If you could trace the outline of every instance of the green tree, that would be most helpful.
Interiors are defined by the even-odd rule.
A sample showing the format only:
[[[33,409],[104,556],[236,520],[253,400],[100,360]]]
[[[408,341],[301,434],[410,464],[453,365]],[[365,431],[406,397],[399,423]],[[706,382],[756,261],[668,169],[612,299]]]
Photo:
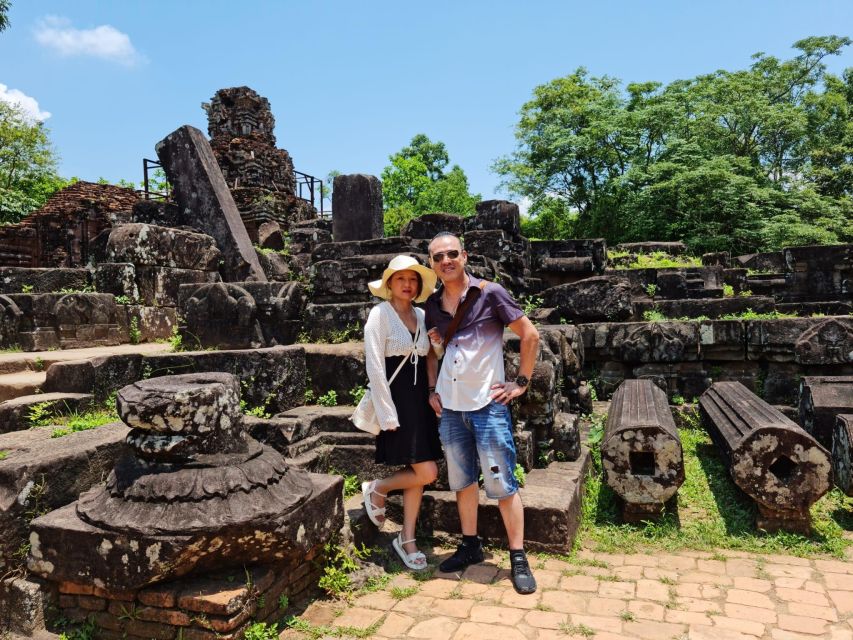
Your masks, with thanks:
[[[47,130],[42,123],[30,121],[19,106],[0,101],[0,222],[16,222],[28,213],[38,208],[56,191],[70,183],[56,174],[57,157],[50,143]]]
[[[535,88],[532,99],[523,106],[516,129],[517,149],[492,166],[512,193],[531,199],[531,218],[524,224],[538,234],[603,236],[610,242],[645,240],[683,240],[696,252],[726,249],[736,252],[775,248],[792,239],[826,242],[849,240],[853,230],[842,222],[853,214],[850,198],[853,145],[853,69],[839,79],[826,73],[824,60],[850,44],[848,37],[809,37],[794,44],[799,54],[785,62],[759,52],[747,70],[717,72],[664,85],[654,82],[630,84],[623,90],[617,79],[590,77],[584,69]]]
[[[11,6],[11,0],[0,0],[0,33],[8,28],[10,24],[8,16]]]
[[[381,179],[383,184],[384,226],[386,236],[397,235],[405,224],[414,217],[431,212],[445,212],[460,215],[474,214],[476,202],[480,200],[479,194],[470,194],[467,177],[461,167],[454,165],[445,172],[450,159],[443,142],[432,142],[425,134],[417,134],[405,148],[389,157],[390,164],[383,169]]]

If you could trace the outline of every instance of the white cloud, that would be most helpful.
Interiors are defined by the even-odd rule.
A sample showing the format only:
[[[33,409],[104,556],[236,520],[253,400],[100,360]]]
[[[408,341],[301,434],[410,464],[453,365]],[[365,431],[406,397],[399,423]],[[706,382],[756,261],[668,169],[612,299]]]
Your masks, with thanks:
[[[51,113],[46,111],[41,110],[36,99],[25,94],[17,89],[10,89],[4,84],[0,83],[0,101],[18,106],[29,120],[33,122],[39,121],[43,121],[51,117]]]
[[[56,16],[48,16],[39,22],[35,30],[35,38],[38,43],[53,50],[63,57],[82,56],[91,56],[119,63],[130,67],[146,60],[137,52],[132,43],[129,36],[110,25],[102,25],[89,29],[75,29],[67,18]]]

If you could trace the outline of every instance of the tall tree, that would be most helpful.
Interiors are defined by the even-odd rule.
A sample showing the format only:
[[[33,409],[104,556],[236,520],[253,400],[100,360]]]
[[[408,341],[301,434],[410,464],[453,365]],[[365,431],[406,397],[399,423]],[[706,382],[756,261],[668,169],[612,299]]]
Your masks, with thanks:
[[[0,33],[8,28],[10,24],[8,15],[11,7],[11,0],[0,0]]]
[[[450,159],[444,143],[431,141],[425,134],[416,134],[409,145],[389,157],[390,163],[382,172],[385,231],[386,236],[397,235],[408,220],[424,213],[440,211],[460,215],[474,214],[476,202],[480,199],[479,194],[470,194],[467,177],[461,167],[454,165],[445,172]]]
[[[0,223],[16,222],[29,212],[39,207],[57,190],[69,184],[56,173],[58,159],[50,143],[47,130],[42,123],[30,121],[19,106],[0,101]]]
[[[830,36],[804,38],[793,45],[800,53],[786,62],[759,52],[747,70],[717,72],[664,85],[653,82],[629,84],[624,91],[617,79],[589,77],[584,69],[535,88],[533,98],[523,106],[516,130],[517,150],[495,162],[494,168],[511,192],[530,198],[532,216],[547,216],[542,225],[528,220],[529,228],[563,234],[603,236],[612,242],[649,239],[684,240],[694,251],[721,250],[744,252],[760,247],[776,248],[789,240],[827,242],[852,239],[853,229],[842,221],[851,215],[851,180],[853,69],[839,79],[826,73],[824,61],[851,43],[849,38]]]

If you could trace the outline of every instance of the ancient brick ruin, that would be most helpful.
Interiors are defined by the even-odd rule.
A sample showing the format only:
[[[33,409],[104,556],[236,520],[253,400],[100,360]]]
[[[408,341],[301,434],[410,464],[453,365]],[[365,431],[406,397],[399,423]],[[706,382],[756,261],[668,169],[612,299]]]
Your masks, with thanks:
[[[853,418],[853,245],[793,247],[772,254],[709,254],[683,267],[635,268],[636,257],[655,252],[683,259],[681,242],[621,245],[611,261],[604,239],[530,240],[522,234],[519,207],[507,201],[481,201],[470,218],[435,211],[411,220],[397,237],[383,237],[381,182],[361,173],[336,177],[332,220],[323,220],[298,194],[292,159],[276,143],[270,103],[249,88],[219,90],[207,106],[210,142],[196,128],[181,126],[158,142],[157,153],[173,188],[172,202],[145,201],[129,190],[77,182],[19,225],[0,227],[0,346],[25,351],[0,362],[0,561],[0,570],[16,572],[0,582],[0,624],[29,634],[44,627],[51,606],[73,621],[93,617],[106,638],[236,638],[251,620],[275,620],[278,597],[308,594],[318,581],[322,546],[341,531],[363,541],[377,533],[355,509],[345,519],[338,473],[374,478],[373,439],[349,422],[355,395],[366,383],[361,330],[374,300],[366,288],[398,253],[426,262],[429,240],[441,230],[463,235],[472,274],[507,286],[527,307],[540,332],[540,349],[528,392],[513,405],[519,461],[525,469],[526,538],[529,549],[569,552],[579,525],[583,484],[592,459],[583,434],[595,398],[612,403],[600,446],[606,481],[623,501],[626,522],[654,519],[673,504],[685,473],[673,404],[693,405],[716,444],[733,480],[756,504],[758,528],[810,532],[808,508],[835,483],[851,494]],[[58,438],[27,423],[34,407],[51,416],[102,405],[116,395],[122,421]],[[457,507],[443,470],[424,501],[422,521],[427,530],[458,533]],[[481,534],[503,539],[498,507],[481,505]],[[505,335],[506,375],[517,372],[519,340],[509,332]],[[77,358],[62,354],[79,347],[117,347]],[[29,375],[24,383],[2,387],[4,373]],[[392,495],[388,513],[399,518],[400,499]]]

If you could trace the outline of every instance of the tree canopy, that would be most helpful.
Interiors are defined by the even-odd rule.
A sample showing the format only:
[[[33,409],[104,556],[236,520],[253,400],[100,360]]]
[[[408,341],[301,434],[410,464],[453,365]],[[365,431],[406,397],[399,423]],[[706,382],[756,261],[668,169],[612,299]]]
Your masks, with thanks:
[[[469,192],[468,178],[458,164],[445,171],[450,159],[444,143],[431,141],[425,134],[416,134],[409,145],[389,157],[390,164],[382,170],[385,236],[398,235],[407,221],[423,213],[438,212],[452,213],[463,216],[473,214],[480,196]]]
[[[8,28],[10,23],[8,16],[11,6],[11,0],[0,0],[0,33]]]
[[[849,37],[828,36],[804,38],[793,45],[801,53],[786,61],[758,52],[748,70],[720,71],[664,85],[658,82],[632,83],[623,89],[619,79],[590,76],[584,68],[535,88],[533,98],[522,107],[516,130],[517,146],[513,153],[496,161],[493,167],[512,193],[529,199],[532,207],[524,228],[531,237],[604,237],[610,242],[650,240],[682,240],[695,252],[728,250],[737,253],[797,244],[853,241],[853,69],[847,69],[840,77],[827,73],[824,60],[850,44]]]
[[[56,191],[70,183],[56,173],[58,158],[50,143],[46,127],[40,122],[31,122],[19,106],[0,101],[0,223],[16,222],[30,212],[38,208]]]

